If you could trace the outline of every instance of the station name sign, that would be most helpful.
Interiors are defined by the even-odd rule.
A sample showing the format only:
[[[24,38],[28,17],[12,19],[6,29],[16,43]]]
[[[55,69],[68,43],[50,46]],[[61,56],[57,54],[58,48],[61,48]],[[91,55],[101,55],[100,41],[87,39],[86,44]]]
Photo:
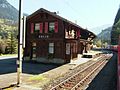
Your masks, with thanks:
[[[38,38],[42,39],[46,39],[49,38],[49,35],[39,35]]]

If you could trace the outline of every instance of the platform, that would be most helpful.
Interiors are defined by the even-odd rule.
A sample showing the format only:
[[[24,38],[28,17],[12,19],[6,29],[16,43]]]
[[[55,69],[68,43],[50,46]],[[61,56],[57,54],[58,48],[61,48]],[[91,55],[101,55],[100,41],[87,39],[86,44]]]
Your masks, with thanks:
[[[77,65],[85,63],[89,61],[90,60],[97,60],[102,52],[98,51],[91,51],[87,53],[83,53],[83,56],[82,54],[78,54],[78,57],[76,59],[70,60],[72,61],[68,64],[73,64]]]

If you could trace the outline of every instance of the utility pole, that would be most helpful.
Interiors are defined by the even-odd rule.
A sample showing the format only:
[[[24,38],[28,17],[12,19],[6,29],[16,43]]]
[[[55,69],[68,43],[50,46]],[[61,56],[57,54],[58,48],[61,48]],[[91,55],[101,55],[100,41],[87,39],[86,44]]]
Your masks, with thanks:
[[[26,16],[23,16],[23,50],[25,47],[25,42],[26,30],[25,31],[26,27]]]
[[[17,84],[19,85],[21,82],[21,76],[20,78],[22,71],[22,47],[23,43],[22,41],[23,39],[22,40],[23,34],[23,29],[22,31],[23,27],[22,24],[23,26],[22,22],[23,14],[22,7],[23,3],[22,5],[23,1],[24,0],[19,0],[19,18],[18,31],[18,54],[17,67]]]

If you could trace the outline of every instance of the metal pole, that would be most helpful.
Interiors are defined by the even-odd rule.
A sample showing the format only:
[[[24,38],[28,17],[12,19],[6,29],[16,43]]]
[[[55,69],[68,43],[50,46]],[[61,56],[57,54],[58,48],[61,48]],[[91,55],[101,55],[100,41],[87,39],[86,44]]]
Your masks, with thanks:
[[[26,16],[23,16],[23,48],[25,48],[25,42],[26,30],[25,31],[26,27]]]
[[[22,19],[23,15],[22,6],[23,5],[22,2],[23,4],[22,0],[19,0],[19,19],[18,32],[18,54],[17,67],[17,84],[20,84],[21,82],[21,78],[20,78],[22,71],[22,44],[23,44],[22,40],[24,40],[22,38],[23,34],[22,36],[23,32],[22,27]]]

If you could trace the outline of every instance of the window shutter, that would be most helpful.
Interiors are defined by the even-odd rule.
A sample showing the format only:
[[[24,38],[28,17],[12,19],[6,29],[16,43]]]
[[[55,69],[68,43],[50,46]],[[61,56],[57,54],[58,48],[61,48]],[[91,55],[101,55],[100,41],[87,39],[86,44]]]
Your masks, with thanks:
[[[48,22],[45,22],[45,33],[48,33]]]
[[[33,33],[34,29],[34,25],[35,24],[31,23],[31,33]]]
[[[54,29],[56,34],[57,32],[58,34],[58,22],[55,22],[54,26],[55,25]]]
[[[40,33],[44,32],[43,31],[43,23],[40,23]]]
[[[78,30],[77,33],[77,37],[80,37],[80,30]]]

